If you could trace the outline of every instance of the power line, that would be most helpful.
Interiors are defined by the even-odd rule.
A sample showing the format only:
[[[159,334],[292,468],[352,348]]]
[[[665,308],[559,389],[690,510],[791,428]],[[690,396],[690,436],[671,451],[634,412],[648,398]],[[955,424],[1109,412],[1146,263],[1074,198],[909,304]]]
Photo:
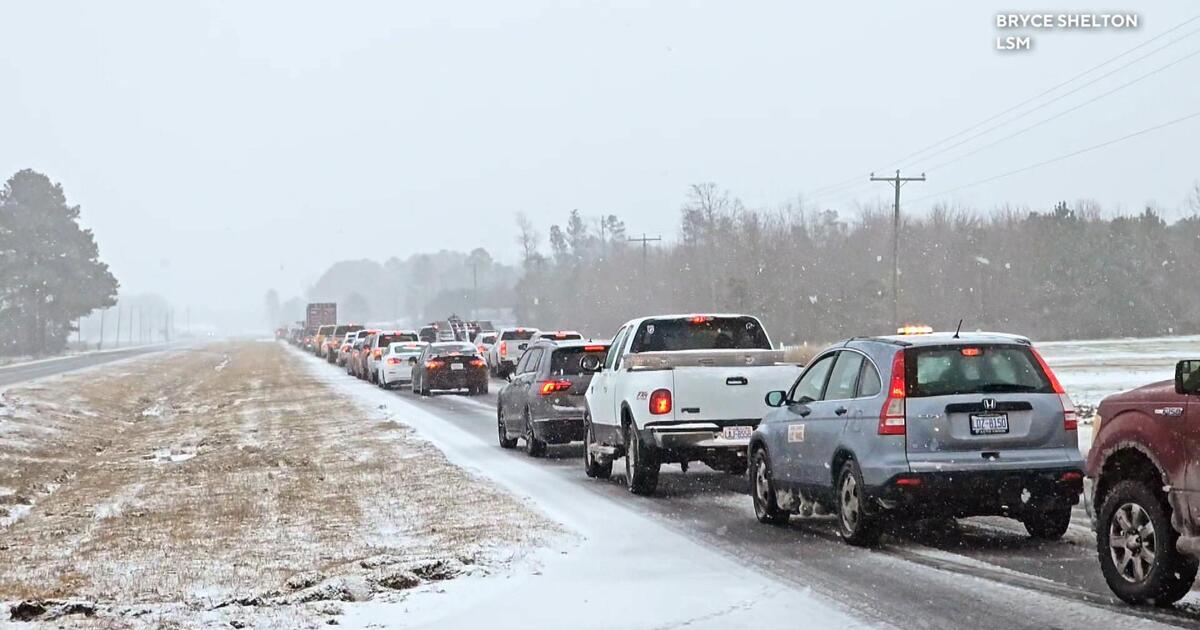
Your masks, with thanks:
[[[1078,87],[1060,95],[1020,114],[951,145],[947,146],[921,158],[922,160],[926,160],[974,140],[1044,108],[1064,98],[1089,87],[1099,81],[1109,77],[1183,40],[1200,32],[1199,28],[1173,41],[1125,64]],[[1172,66],[1193,55],[1188,55],[1124,85],[1098,96],[1092,100],[1096,100]]]
[[[1101,68],[1162,38],[1199,19],[1200,13],[1146,40],[1047,89],[1010,107],[943,139],[891,162],[889,166],[899,163],[921,154],[957,138],[1045,96]],[[861,174],[830,185],[820,187],[809,192],[808,196],[813,199],[818,198],[849,189],[862,188]],[[1118,71],[1184,39],[1197,33],[1193,31],[1153,51],[1114,71]],[[1058,97],[1047,104],[1078,91],[1078,89]],[[1103,76],[1093,80],[1089,84],[1111,75],[1111,72]],[[1035,109],[1022,115],[1036,111]],[[933,155],[923,158],[927,159]]]
[[[965,158],[978,153],[1054,120],[1094,103],[1099,100],[1148,78],[1200,54],[1200,49],[1105,92],[1065,110],[987,144],[958,155],[950,159],[927,168],[926,172],[932,171],[950,164],[958,162]]]
[[[915,203],[948,194],[967,188],[984,184],[1044,166],[1116,144],[1127,140],[1175,125],[1200,116],[1200,110],[1187,115],[1110,140],[1017,169],[979,180],[917,199],[911,203]]]
[[[892,261],[893,265],[892,284],[893,319],[896,326],[900,325],[898,312],[899,274],[898,254],[899,250],[900,208],[900,189],[907,182],[922,182],[927,181],[923,172],[920,177],[902,177],[898,169],[893,177],[876,177],[873,172],[869,178],[869,182],[888,182],[894,189],[894,215]]]

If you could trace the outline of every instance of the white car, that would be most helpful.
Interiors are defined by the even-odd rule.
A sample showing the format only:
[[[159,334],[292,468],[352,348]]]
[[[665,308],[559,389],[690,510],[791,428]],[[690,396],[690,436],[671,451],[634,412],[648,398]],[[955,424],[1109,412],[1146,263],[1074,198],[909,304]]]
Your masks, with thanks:
[[[419,357],[428,343],[419,341],[403,341],[390,343],[380,362],[377,383],[382,389],[390,389],[395,386],[411,382],[413,368]]]
[[[521,355],[528,346],[531,339],[540,331],[535,328],[514,327],[510,328],[502,328],[499,332],[495,343],[485,356],[491,374],[496,377],[503,378],[510,374]]]
[[[472,340],[472,342],[476,347],[480,354],[486,356],[496,341],[499,333],[496,331],[481,331],[476,333]]]
[[[747,468],[746,452],[752,432],[767,411],[766,393],[786,389],[797,379],[802,367],[784,363],[784,351],[774,349],[759,320],[749,315],[728,314],[714,315],[693,314],[648,317],[632,320],[618,330],[602,364],[596,356],[586,356],[584,368],[595,372],[586,394],[587,401],[585,467],[587,476],[605,478],[611,475],[613,460],[625,456],[627,489],[636,494],[652,494],[656,489],[661,462],[679,462],[685,470],[690,461],[701,461],[713,469],[741,475]]]
[[[380,368],[384,360],[383,356],[393,342],[418,342],[418,333],[414,330],[384,330],[375,335],[372,339],[366,359],[366,378],[371,382],[377,383],[380,375]]]

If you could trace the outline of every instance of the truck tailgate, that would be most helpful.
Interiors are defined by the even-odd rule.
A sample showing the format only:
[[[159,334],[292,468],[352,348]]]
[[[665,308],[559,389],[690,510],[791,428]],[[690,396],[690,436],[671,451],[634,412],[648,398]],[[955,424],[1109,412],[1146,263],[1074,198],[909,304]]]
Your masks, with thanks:
[[[675,367],[672,371],[673,376],[674,418],[679,421],[759,419],[769,410],[764,401],[765,395],[771,390],[787,390],[800,373],[802,367],[795,365],[744,365],[735,367]]]

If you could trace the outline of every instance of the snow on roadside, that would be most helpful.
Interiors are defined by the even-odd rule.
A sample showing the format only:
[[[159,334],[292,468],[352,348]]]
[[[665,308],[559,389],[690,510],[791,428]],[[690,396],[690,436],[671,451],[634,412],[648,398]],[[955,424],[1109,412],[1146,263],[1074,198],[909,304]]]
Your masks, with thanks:
[[[432,590],[411,592],[400,610],[394,604],[379,602],[347,604],[341,623],[354,628],[402,621],[406,627],[477,628],[483,618],[489,630],[537,627],[609,628],[618,625],[639,628],[686,626],[700,628],[768,627],[786,619],[804,619],[807,625],[834,628],[859,627],[864,625],[824,599],[749,570],[726,556],[705,548],[634,510],[630,504],[599,496],[528,461],[517,458],[422,409],[420,405],[388,392],[368,387],[312,358],[304,361],[314,375],[376,415],[378,421],[396,421],[410,426],[440,449],[450,461],[496,481],[581,537],[576,543],[538,552],[532,561],[514,565],[508,576],[461,578]]]

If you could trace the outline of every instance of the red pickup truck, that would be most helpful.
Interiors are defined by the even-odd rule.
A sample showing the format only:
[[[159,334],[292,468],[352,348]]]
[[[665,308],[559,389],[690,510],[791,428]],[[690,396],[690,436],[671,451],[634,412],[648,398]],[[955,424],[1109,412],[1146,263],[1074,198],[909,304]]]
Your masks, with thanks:
[[[1174,381],[1155,383],[1108,397],[1100,404],[1094,424],[1094,438],[1087,460],[1087,476],[1093,480],[1093,501],[1099,561],[1108,585],[1120,599],[1133,604],[1171,605],[1187,594],[1194,582],[1200,562],[1200,360],[1179,361]]]

